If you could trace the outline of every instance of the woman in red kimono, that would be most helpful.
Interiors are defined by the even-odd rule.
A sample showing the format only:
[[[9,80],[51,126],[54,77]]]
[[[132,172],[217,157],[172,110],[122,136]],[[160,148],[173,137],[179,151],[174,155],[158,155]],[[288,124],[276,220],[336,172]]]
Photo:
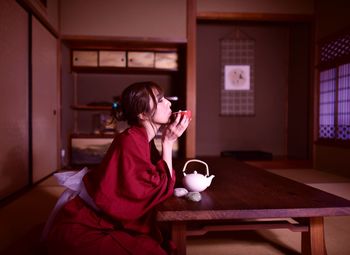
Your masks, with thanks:
[[[164,96],[162,91],[158,85],[152,82],[134,83],[124,90],[117,108],[116,116],[117,120],[126,120],[130,127],[122,133],[116,136],[98,169],[90,171],[82,178],[83,185],[83,192],[75,196],[65,203],[55,216],[46,238],[48,244],[49,254],[72,255],[87,255],[132,254],[139,255],[150,254],[154,255],[167,253],[161,247],[162,238],[156,226],[154,207],[173,194],[175,175],[172,165],[172,148],[175,142],[185,131],[190,121],[189,117],[179,115],[169,125],[169,119],[171,115],[170,103]],[[162,125],[162,151],[161,156],[154,146],[153,139]]]

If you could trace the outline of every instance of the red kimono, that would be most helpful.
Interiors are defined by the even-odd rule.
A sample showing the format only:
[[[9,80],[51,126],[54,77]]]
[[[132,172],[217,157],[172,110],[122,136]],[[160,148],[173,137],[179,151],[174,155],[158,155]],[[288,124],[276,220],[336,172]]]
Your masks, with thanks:
[[[75,255],[142,254],[166,254],[164,250],[160,247],[161,237],[156,226],[154,207],[172,195],[175,182],[175,172],[170,176],[168,166],[156,150],[153,141],[149,144],[145,128],[141,127],[131,127],[115,138],[99,168],[89,172],[85,175],[83,180],[87,191],[99,210],[94,209],[77,196],[64,205],[57,215],[48,235],[49,254]],[[157,152],[157,155],[152,152]]]

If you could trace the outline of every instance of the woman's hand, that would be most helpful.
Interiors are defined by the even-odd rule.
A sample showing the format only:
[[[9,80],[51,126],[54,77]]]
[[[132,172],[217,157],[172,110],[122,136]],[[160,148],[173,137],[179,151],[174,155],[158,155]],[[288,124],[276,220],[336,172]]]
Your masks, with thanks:
[[[191,120],[187,115],[185,115],[177,114],[177,115],[174,121],[167,125],[164,129],[162,138],[163,142],[167,142],[174,143],[184,132],[187,128]]]
[[[163,160],[167,163],[169,169],[169,173],[171,177],[172,175],[172,148],[174,144],[174,143],[183,133],[187,128],[189,124],[191,119],[189,118],[185,115],[181,116],[181,114],[177,114],[177,115],[174,121],[167,125],[164,129],[162,137],[162,156]]]

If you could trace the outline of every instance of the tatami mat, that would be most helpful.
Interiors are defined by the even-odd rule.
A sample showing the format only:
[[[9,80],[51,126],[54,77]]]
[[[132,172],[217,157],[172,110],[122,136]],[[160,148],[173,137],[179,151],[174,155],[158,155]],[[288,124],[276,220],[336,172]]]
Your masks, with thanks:
[[[224,255],[242,255],[246,254],[267,255],[300,254],[301,250],[301,234],[297,232],[293,232],[283,229],[275,230],[242,231],[219,233],[211,233],[205,236],[189,238],[187,251],[189,255],[209,255],[213,254]],[[308,168],[298,168],[294,169],[282,168],[276,168],[275,165],[270,169],[265,169],[271,172],[314,187],[322,190],[350,200],[350,179],[329,173]],[[328,255],[346,255],[350,254],[350,244],[349,240],[350,232],[350,216],[341,216],[337,217],[325,217],[325,239]]]
[[[266,169],[269,171],[274,173],[291,179],[300,182],[309,184],[316,183],[349,183],[350,179],[340,176],[332,174],[327,172],[311,169],[300,168],[298,169]]]

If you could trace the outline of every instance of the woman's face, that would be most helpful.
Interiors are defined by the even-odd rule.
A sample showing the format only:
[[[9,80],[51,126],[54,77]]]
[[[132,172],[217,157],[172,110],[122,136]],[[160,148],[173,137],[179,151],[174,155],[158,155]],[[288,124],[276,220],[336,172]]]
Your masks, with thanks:
[[[152,110],[155,107],[156,107],[152,120],[155,124],[160,124],[160,125],[168,123],[170,117],[172,112],[170,106],[171,108],[171,102],[168,100],[161,94],[157,90],[153,90],[153,92],[155,96],[157,105],[155,106],[153,100],[150,97],[150,106]]]

